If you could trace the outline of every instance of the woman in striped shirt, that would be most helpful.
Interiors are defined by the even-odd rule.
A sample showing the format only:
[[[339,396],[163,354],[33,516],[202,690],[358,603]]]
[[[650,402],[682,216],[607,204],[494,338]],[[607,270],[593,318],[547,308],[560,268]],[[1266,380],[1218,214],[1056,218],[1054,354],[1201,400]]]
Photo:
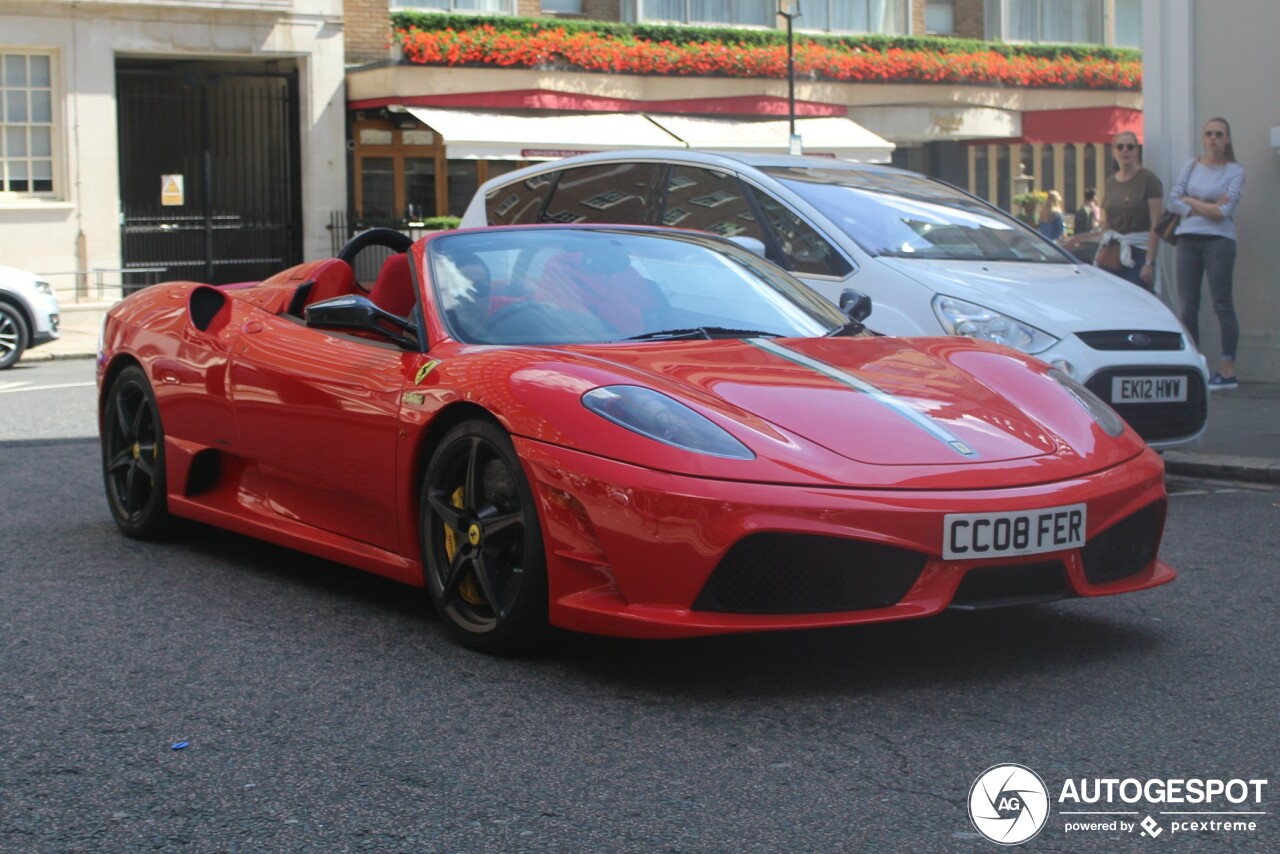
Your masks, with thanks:
[[[1236,253],[1235,211],[1240,199],[1245,176],[1243,168],[1236,162],[1228,122],[1222,118],[1212,118],[1203,128],[1204,154],[1187,162],[1171,191],[1166,207],[1183,218],[1177,230],[1177,278],[1180,307],[1180,319],[1199,345],[1199,316],[1202,279],[1207,275],[1212,303],[1221,328],[1221,369],[1209,381],[1210,390],[1232,389],[1237,387],[1235,364],[1239,335],[1239,327],[1232,300],[1233,270]]]

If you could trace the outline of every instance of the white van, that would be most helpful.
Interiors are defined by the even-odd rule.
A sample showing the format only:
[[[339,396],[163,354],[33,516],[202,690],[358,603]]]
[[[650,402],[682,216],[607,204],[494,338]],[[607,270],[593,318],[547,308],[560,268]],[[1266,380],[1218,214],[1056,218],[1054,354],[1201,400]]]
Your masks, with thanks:
[[[867,325],[888,335],[961,335],[999,342],[1053,363],[1106,400],[1154,447],[1167,448],[1195,441],[1208,423],[1207,364],[1173,313],[1156,297],[1108,273],[1081,262],[1006,213],[941,181],[903,170],[821,158],[780,155],[731,155],[692,151],[634,150],[581,155],[509,172],[482,185],[463,216],[461,227],[556,222],[651,224],[695,229],[761,241],[769,258],[835,302],[846,287],[869,295],[874,307]]]

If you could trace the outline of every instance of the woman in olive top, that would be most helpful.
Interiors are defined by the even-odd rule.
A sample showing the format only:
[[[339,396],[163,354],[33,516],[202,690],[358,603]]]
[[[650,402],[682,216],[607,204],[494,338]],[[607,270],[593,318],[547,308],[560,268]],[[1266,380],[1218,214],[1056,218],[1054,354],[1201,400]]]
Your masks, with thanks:
[[[1104,244],[1111,239],[1118,240],[1121,246],[1121,267],[1110,272],[1150,291],[1154,288],[1154,267],[1158,238],[1153,229],[1162,209],[1163,186],[1159,178],[1141,165],[1137,138],[1134,133],[1126,131],[1116,135],[1112,142],[1117,169],[1106,181],[1102,205]]]

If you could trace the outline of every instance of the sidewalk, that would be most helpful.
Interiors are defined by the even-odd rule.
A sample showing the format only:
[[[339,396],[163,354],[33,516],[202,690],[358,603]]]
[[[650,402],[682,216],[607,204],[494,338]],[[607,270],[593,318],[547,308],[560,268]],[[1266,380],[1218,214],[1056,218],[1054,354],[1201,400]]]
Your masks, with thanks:
[[[1169,473],[1232,480],[1280,483],[1280,383],[1244,383],[1236,390],[1211,393],[1209,426],[1197,444],[1164,453],[1166,466]],[[58,340],[27,351],[22,358],[26,362],[66,358],[90,358],[95,356],[101,321],[111,302],[82,302],[62,305],[60,335]]]

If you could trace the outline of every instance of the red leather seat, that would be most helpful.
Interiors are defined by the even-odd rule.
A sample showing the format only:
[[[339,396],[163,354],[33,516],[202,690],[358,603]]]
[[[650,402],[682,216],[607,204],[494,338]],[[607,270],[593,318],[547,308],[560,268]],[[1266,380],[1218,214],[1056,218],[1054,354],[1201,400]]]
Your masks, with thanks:
[[[311,272],[309,288],[306,292],[304,306],[332,298],[351,294],[356,291],[354,271],[349,264],[337,257],[318,263]]]
[[[410,268],[408,254],[398,253],[388,257],[382,267],[373,287],[369,293],[369,298],[374,304],[391,313],[406,318],[412,311],[417,302],[417,296]]]

